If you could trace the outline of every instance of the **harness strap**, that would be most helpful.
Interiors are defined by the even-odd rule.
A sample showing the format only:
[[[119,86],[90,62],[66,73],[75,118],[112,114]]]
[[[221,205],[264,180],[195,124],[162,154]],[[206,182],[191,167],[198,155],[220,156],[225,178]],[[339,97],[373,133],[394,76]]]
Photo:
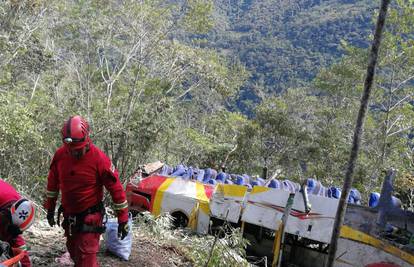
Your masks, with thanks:
[[[104,226],[94,226],[83,224],[82,224],[79,230],[81,232],[98,233],[105,233],[106,229],[106,227]]]
[[[75,216],[79,219],[83,220],[83,216],[84,217],[89,214],[97,212],[105,213],[105,209],[102,201],[97,204],[79,213],[74,215]]]
[[[72,231],[84,232],[97,233],[103,233],[106,231],[105,222],[103,222],[103,226],[93,226],[84,224],[84,218],[89,214],[95,213],[98,212],[102,213],[104,215],[105,214],[105,210],[104,206],[102,202],[99,202],[98,204],[91,207],[79,213],[72,216],[65,216],[62,225],[63,227],[67,226],[69,231],[69,235],[71,236],[72,235]],[[63,207],[62,210],[63,212]]]

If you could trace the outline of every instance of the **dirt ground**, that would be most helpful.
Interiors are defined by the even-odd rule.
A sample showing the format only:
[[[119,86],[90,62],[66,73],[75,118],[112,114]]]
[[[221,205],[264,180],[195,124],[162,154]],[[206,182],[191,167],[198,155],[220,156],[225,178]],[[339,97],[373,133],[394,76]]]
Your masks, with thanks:
[[[125,261],[107,252],[105,248],[105,241],[101,239],[101,248],[98,257],[101,267],[141,266],[145,267],[192,266],[189,260],[178,251],[175,247],[169,246],[161,245],[156,242],[151,241],[151,237],[146,236],[145,233],[140,233],[139,229],[134,229],[133,236],[132,252],[129,261]],[[29,247],[31,259],[34,267],[39,266],[57,267],[58,266],[74,266],[72,265],[63,265],[56,262],[56,259],[62,256],[66,251],[65,244],[65,240],[62,229],[55,226],[52,228],[48,226],[46,221],[39,221],[28,230],[24,235]]]

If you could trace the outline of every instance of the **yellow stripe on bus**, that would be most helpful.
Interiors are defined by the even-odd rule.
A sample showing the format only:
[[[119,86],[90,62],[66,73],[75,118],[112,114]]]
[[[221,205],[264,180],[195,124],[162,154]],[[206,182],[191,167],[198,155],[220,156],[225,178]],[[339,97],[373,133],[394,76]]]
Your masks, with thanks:
[[[414,265],[414,256],[394,246],[388,244],[374,237],[354,229],[348,226],[344,225],[341,229],[341,237],[347,239],[355,241],[366,244],[379,249],[390,254],[395,256],[413,265]]]
[[[199,207],[203,212],[204,213],[207,215],[210,215],[210,209],[209,202],[201,201],[199,203]]]
[[[236,185],[224,184],[219,184],[218,186],[217,184],[216,190],[223,193],[225,197],[237,197],[242,198],[245,196],[247,189],[247,187],[245,186]]]
[[[174,181],[176,179],[171,178],[167,178],[160,186],[156,192],[154,201],[153,205],[153,209],[152,211],[153,215],[157,216],[160,215],[161,211],[161,207],[163,199],[164,193],[170,186]]]
[[[279,260],[280,250],[281,246],[282,234],[283,224],[282,222],[278,229],[275,233],[275,237],[273,247],[273,259],[271,267],[272,266],[277,266],[277,264]]]
[[[190,215],[188,225],[192,230],[196,231],[197,229],[198,216],[199,204],[197,201]]]
[[[266,192],[270,190],[271,189],[266,187],[260,186],[254,186],[250,194],[254,194]]]
[[[209,204],[209,199],[206,194],[204,184],[197,182],[196,183],[196,198],[199,204],[199,208],[206,214],[209,215],[210,211]]]

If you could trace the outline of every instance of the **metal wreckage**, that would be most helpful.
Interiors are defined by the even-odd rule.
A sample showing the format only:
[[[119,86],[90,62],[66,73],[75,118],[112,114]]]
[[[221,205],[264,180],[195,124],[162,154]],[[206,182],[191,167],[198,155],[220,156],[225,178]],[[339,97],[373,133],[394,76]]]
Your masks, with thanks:
[[[209,234],[216,227],[227,223],[242,229],[243,234],[250,242],[248,249],[250,254],[267,258],[274,266],[323,267],[326,261],[339,199],[340,188],[325,188],[316,180],[308,179],[301,185],[287,180],[281,181],[274,178],[265,179],[230,175],[223,172],[218,173],[211,169],[201,170],[179,166],[173,169],[160,162],[155,162],[140,167],[131,177],[127,187],[127,198],[131,212],[149,211],[156,216],[167,212],[171,214],[176,226],[189,227],[200,234]],[[343,267],[355,266],[372,267],[393,267],[414,266],[414,213],[400,209],[400,201],[392,195],[392,180],[395,173],[391,171],[386,175],[381,194],[375,193],[370,194],[369,206],[360,205],[360,196],[357,191],[351,191],[344,223],[341,229],[334,266]]]

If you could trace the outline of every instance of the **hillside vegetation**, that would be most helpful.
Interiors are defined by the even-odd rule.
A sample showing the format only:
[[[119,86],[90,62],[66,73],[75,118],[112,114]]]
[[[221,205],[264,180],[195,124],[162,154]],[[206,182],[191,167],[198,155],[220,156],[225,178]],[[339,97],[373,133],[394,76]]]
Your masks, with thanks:
[[[43,194],[51,157],[61,142],[59,134],[63,121],[71,115],[80,114],[91,123],[93,141],[108,154],[119,171],[123,182],[141,164],[159,159],[173,165],[182,162],[188,165],[217,168],[225,164],[229,172],[261,175],[262,166],[267,166],[271,173],[281,169],[280,179],[298,180],[313,176],[327,185],[341,185],[347,160],[367,62],[367,53],[377,1],[316,0],[276,1],[146,1],[142,0],[68,1],[24,0],[26,1],[0,1],[0,176],[17,186],[21,191],[39,201]],[[396,0],[390,10],[376,77],[376,82],[364,133],[354,184],[362,193],[378,190],[383,177],[382,170],[391,167],[398,168],[397,187],[399,196],[408,208],[413,206],[413,123],[414,45],[413,41],[414,7],[412,1]]]
[[[315,77],[321,67],[327,67],[345,53],[339,44],[343,40],[360,47],[368,47],[367,37],[373,30],[372,15],[379,4],[375,1],[343,0],[331,0],[327,1],[313,0],[291,0],[287,1],[271,0],[260,1],[218,0],[216,4],[216,13],[219,18],[214,29],[208,36],[209,46],[220,49],[225,49],[230,56],[238,59],[245,65],[251,74],[249,81],[245,86],[245,97],[257,94],[251,87],[268,92],[279,92],[305,84]]]

